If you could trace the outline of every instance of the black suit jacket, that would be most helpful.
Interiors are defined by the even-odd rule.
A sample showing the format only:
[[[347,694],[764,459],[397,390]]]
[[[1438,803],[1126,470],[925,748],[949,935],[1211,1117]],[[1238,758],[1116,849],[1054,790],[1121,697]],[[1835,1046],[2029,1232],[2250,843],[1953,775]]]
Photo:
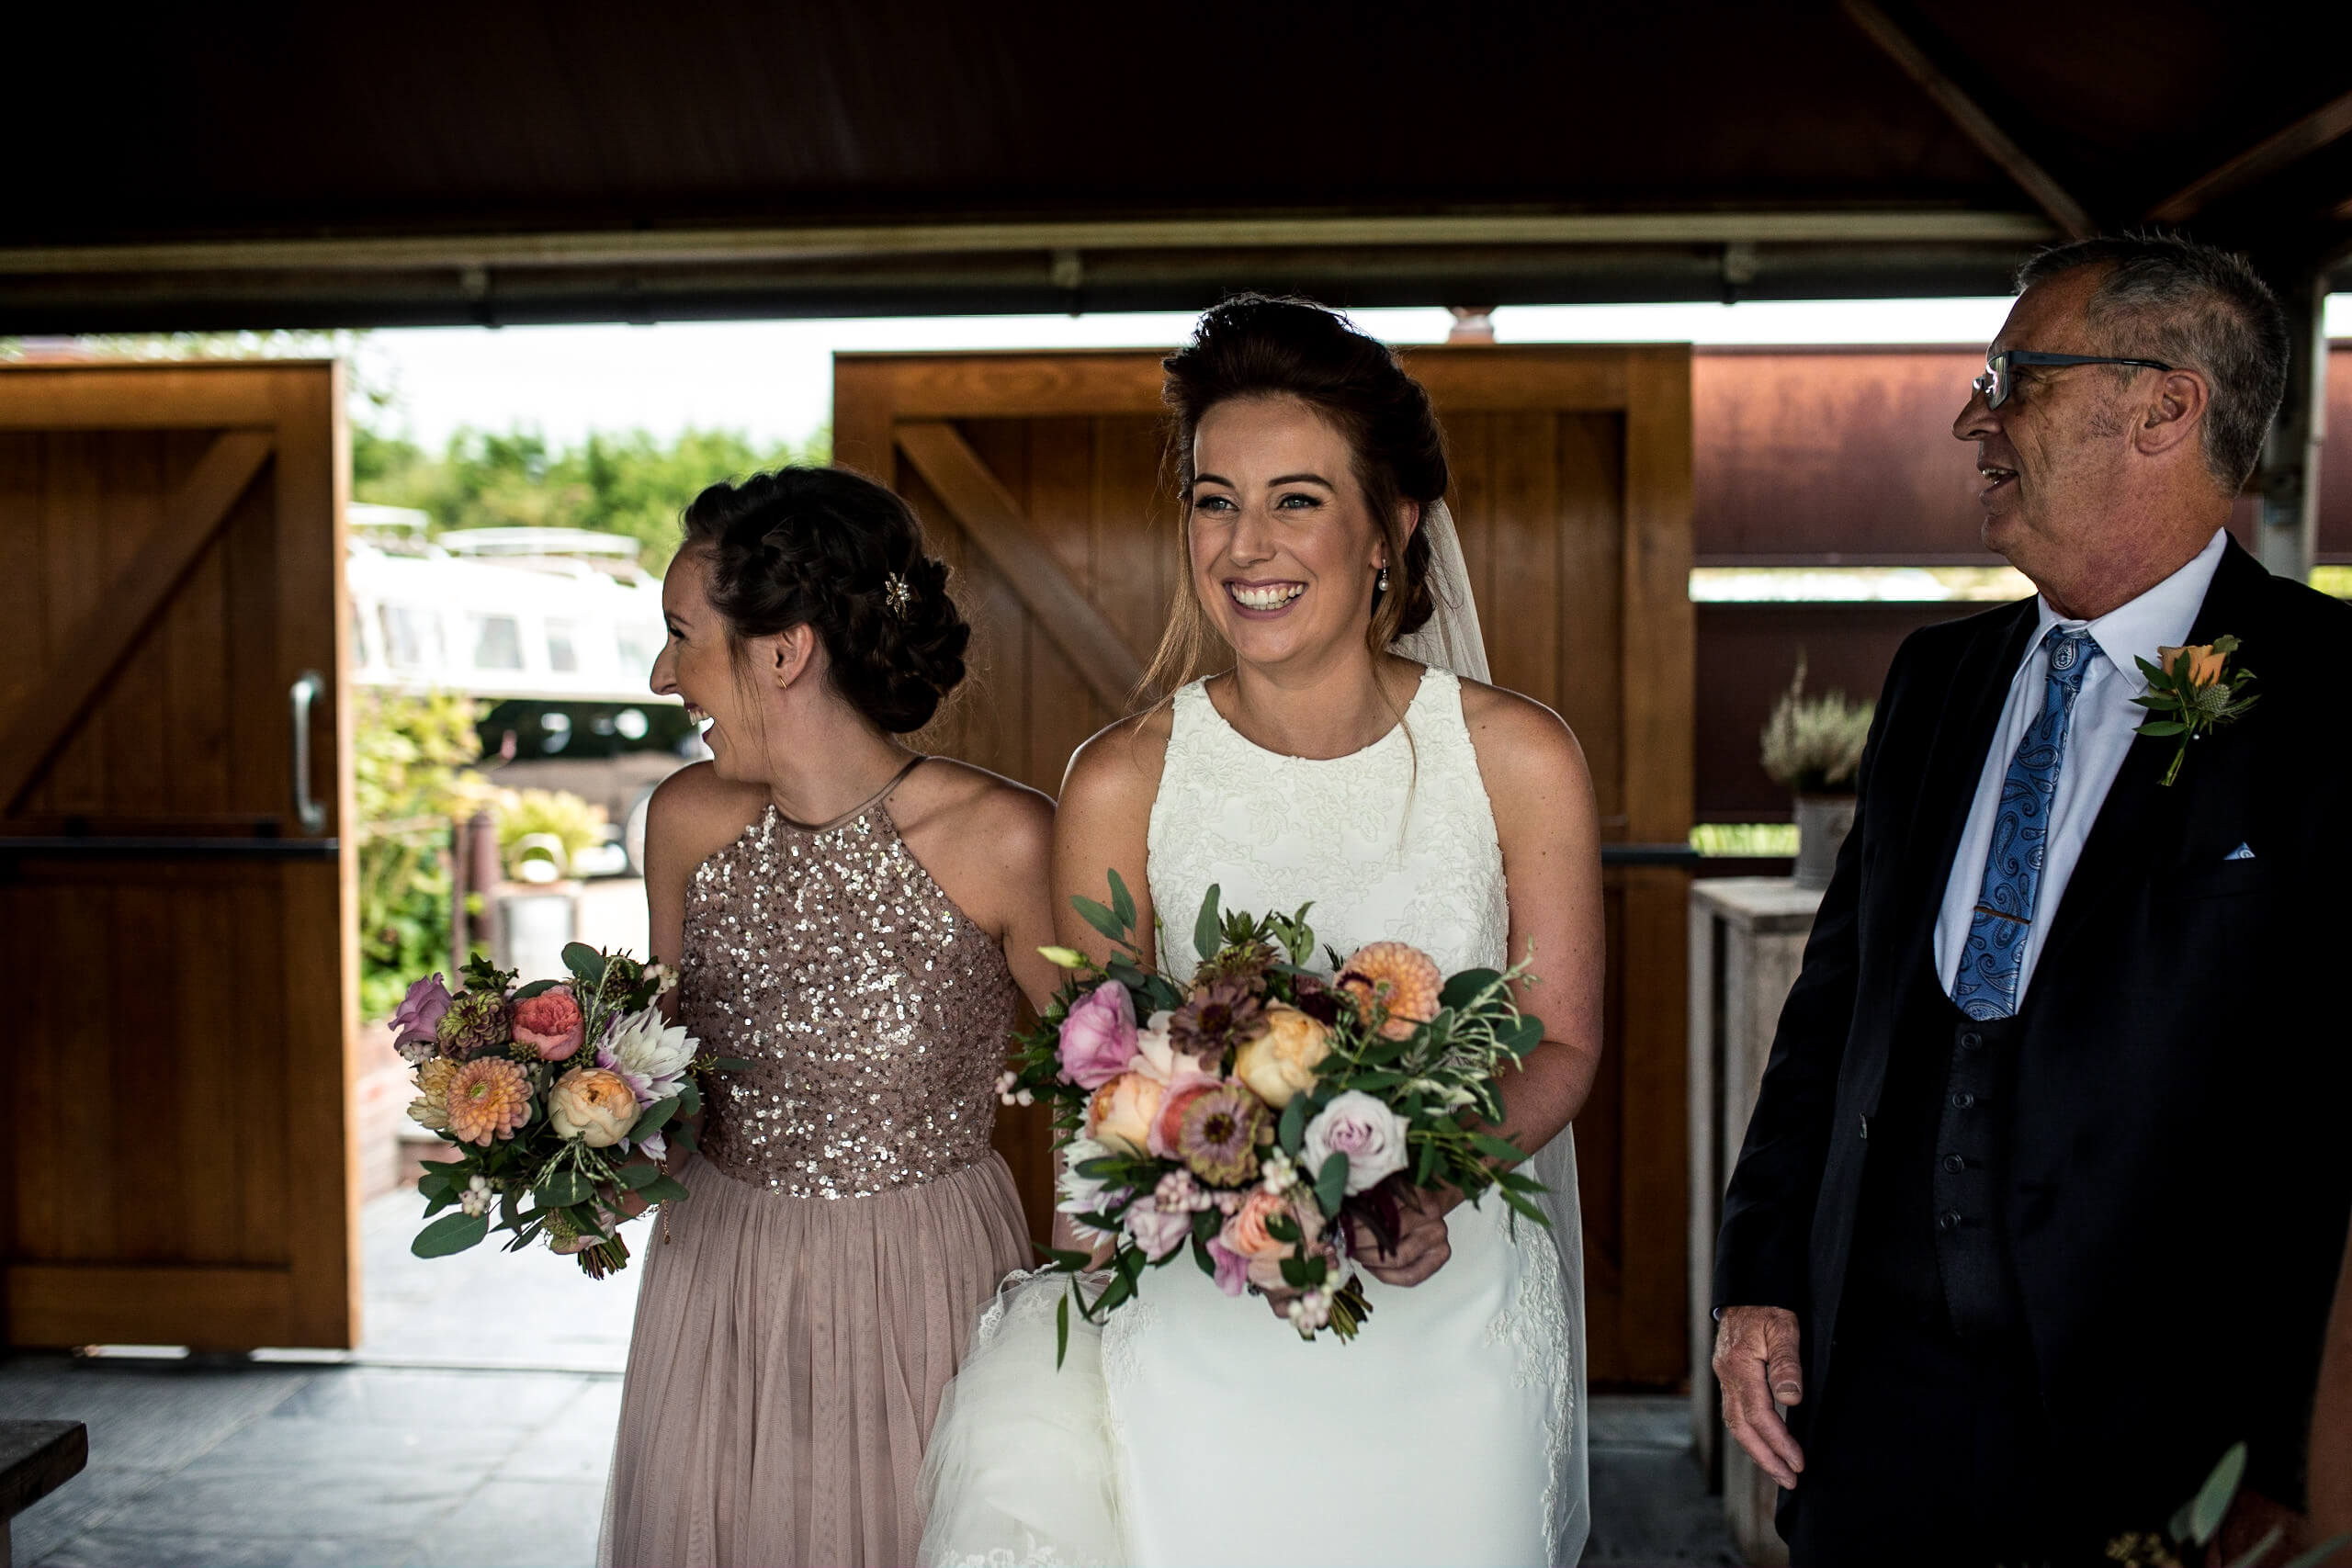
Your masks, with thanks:
[[[2157,1510],[2130,1523],[2155,1529],[2233,1441],[2254,1444],[2250,1485],[2294,1501],[2324,1327],[2352,1209],[2352,1044],[2342,999],[2352,980],[2351,784],[2344,692],[2352,674],[2352,610],[2264,568],[2229,544],[2188,641],[2235,634],[2259,704],[2233,725],[2193,744],[2177,784],[2157,784],[2174,741],[2135,739],[2060,900],[2022,1006],[2003,1203],[2007,1235],[2057,1450],[2110,1511]],[[1724,1211],[1714,1303],[1782,1305],[1800,1315],[1809,1413],[1836,1397],[1838,1327],[1872,1117],[1887,1074],[1901,987],[1932,955],[1933,931],[1959,840],[2009,683],[2037,621],[2032,600],[1914,634],[1892,664],[1859,777],[1859,808],[1785,1009]]]

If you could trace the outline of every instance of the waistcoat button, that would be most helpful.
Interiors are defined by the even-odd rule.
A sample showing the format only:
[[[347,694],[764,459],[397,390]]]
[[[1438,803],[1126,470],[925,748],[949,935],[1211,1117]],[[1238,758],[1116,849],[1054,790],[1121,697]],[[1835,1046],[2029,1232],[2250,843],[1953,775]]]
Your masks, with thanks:
[[[1963,1157],[1955,1154],[1945,1156],[1942,1162],[1942,1167],[1947,1172],[1959,1173],[1965,1169],[1966,1163]]]
[[[1976,1097],[1971,1093],[1963,1091],[1954,1093],[1951,1098],[1951,1102],[1953,1107],[1964,1110],[1973,1108],[1976,1102]]]
[[[1983,1043],[1982,1034],[1970,1030],[1962,1033],[1958,1042],[1962,1048],[1968,1050],[1974,1050],[1980,1047]]]
[[[1947,1212],[1938,1216],[1936,1222],[1939,1231],[1949,1232],[1958,1227],[1963,1217],[1957,1212]]]

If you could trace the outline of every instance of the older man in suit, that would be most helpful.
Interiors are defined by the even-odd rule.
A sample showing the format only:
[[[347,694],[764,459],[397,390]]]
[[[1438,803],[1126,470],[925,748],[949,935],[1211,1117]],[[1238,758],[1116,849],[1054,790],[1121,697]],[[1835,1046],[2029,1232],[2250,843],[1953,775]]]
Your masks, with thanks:
[[[2352,1038],[2341,1012],[2352,784],[2341,660],[2352,653],[2352,609],[2264,570],[2224,530],[2284,389],[2288,341],[2277,301],[2239,258],[2177,239],[2089,240],[2038,256],[1953,431],[1978,449],[1985,540],[2036,584],[2035,599],[1915,634],[1892,665],[1859,778],[1859,809],[1781,1021],[1724,1211],[1715,1291],[1725,1424],[1784,1488],[1781,1524],[1799,1564],[2094,1562],[2115,1533],[2159,1529],[2233,1441],[2251,1444],[2248,1513],[2300,1508],[2312,1391],[2352,1198]],[[2233,638],[2222,675],[2253,707],[2188,733],[2138,734],[2158,650]]]

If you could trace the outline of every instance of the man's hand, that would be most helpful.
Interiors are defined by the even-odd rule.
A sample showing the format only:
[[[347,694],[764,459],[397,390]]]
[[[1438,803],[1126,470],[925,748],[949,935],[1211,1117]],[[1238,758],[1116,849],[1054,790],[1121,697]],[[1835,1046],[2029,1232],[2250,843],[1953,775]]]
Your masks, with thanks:
[[[1719,1322],[1713,1366],[1722,1389],[1722,1415],[1726,1428],[1754,1460],[1781,1487],[1793,1489],[1804,1466],[1804,1453],[1775,1406],[1798,1404],[1804,1395],[1799,1359],[1800,1327],[1794,1314],[1783,1308],[1762,1306],[1725,1307]]]

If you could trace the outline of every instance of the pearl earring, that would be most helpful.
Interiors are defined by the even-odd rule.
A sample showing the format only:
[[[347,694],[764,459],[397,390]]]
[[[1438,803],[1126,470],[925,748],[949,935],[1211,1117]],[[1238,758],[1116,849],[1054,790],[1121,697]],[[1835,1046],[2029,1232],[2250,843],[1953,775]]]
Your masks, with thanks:
[[[1388,569],[1384,565],[1379,570],[1376,581],[1376,590],[1385,592],[1389,589],[1389,577]]]

